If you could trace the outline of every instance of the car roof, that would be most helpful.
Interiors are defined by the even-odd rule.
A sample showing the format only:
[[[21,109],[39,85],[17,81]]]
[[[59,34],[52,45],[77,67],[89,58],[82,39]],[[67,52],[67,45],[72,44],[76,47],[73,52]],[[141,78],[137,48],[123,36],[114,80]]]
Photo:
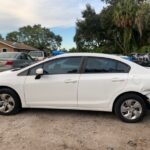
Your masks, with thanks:
[[[109,54],[99,53],[66,53],[62,54],[55,57],[64,57],[77,56],[88,56],[86,57],[90,56],[94,56],[97,57],[95,56],[100,57],[113,57],[117,58],[119,57],[113,54]]]
[[[81,56],[86,57],[102,57],[118,60],[126,63],[130,63],[130,61],[124,59],[119,56],[112,54],[97,53],[63,53],[65,54],[61,54],[53,57],[53,59],[57,58],[68,57],[73,57],[77,56],[75,57],[79,56],[83,57]],[[52,58],[47,58],[50,59]]]
[[[124,58],[123,58],[120,56],[113,54],[96,53],[88,53],[84,52],[86,53],[66,53],[55,56],[54,56],[50,58],[45,59],[43,62],[46,61],[58,58],[69,57],[75,57],[79,56],[84,57],[102,57],[110,59],[113,59],[129,65],[130,66],[136,66],[141,68],[145,68],[144,67],[139,65],[135,63],[130,60],[128,60]]]

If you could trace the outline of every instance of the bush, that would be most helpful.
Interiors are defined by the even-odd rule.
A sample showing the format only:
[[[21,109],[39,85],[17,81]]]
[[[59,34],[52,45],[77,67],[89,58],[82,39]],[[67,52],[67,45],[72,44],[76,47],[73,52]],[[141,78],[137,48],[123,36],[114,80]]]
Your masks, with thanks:
[[[150,44],[149,46],[145,46],[141,47],[138,51],[138,53],[150,53]]]

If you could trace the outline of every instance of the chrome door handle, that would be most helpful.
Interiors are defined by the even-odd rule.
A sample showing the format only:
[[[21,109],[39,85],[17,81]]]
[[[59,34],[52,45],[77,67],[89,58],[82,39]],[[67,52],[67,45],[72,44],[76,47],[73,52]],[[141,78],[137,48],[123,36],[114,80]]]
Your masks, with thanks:
[[[64,83],[77,83],[77,80],[73,80],[69,79],[64,81],[66,82]]]

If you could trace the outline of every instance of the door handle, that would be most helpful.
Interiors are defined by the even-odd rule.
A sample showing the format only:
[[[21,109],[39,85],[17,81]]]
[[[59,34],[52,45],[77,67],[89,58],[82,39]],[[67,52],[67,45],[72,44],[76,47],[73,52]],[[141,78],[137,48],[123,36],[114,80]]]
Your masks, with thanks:
[[[114,78],[113,77],[112,82],[124,82],[125,80],[126,79]]]
[[[65,83],[77,83],[77,80],[67,79],[69,80],[65,80]]]

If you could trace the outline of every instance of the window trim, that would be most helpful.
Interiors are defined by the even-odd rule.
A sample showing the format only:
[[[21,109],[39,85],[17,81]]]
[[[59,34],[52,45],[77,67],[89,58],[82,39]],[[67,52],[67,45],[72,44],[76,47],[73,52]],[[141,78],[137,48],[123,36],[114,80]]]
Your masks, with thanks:
[[[63,57],[51,60],[51,62],[58,60],[70,58],[81,58],[78,71],[75,73],[66,73],[52,74],[43,74],[46,75],[61,75],[66,74],[64,75],[69,74],[80,74],[80,70],[82,65],[82,56],[73,56],[71,57]],[[44,68],[44,64],[48,62],[44,62],[43,65]]]
[[[124,74],[122,73],[126,74],[130,74],[129,73],[131,70],[131,66],[123,62],[116,59],[104,57],[90,56],[86,56],[85,59],[82,70],[82,74],[113,74],[111,73]],[[127,72],[103,72],[95,73],[97,72],[93,73],[86,73],[85,70],[87,64],[88,58],[92,58],[101,59],[106,59],[114,61],[118,61],[116,62],[121,63],[127,66],[128,68],[129,66],[129,71]]]
[[[62,57],[50,60],[44,62],[39,64],[27,69],[28,70],[25,70],[19,73],[18,76],[34,76],[36,75],[32,75],[28,74],[30,73],[30,70],[39,65],[42,65],[42,69],[43,68],[45,63],[47,63],[51,61],[52,62],[58,60],[69,58],[81,58],[80,65],[77,73],[69,73],[72,74],[79,74],[83,71],[81,71],[83,67],[84,59],[85,59],[84,56],[73,56],[69,57]],[[68,73],[64,73],[60,74],[42,74],[45,75],[59,75],[66,74]],[[27,71],[27,75],[20,75],[23,74],[25,72]]]

